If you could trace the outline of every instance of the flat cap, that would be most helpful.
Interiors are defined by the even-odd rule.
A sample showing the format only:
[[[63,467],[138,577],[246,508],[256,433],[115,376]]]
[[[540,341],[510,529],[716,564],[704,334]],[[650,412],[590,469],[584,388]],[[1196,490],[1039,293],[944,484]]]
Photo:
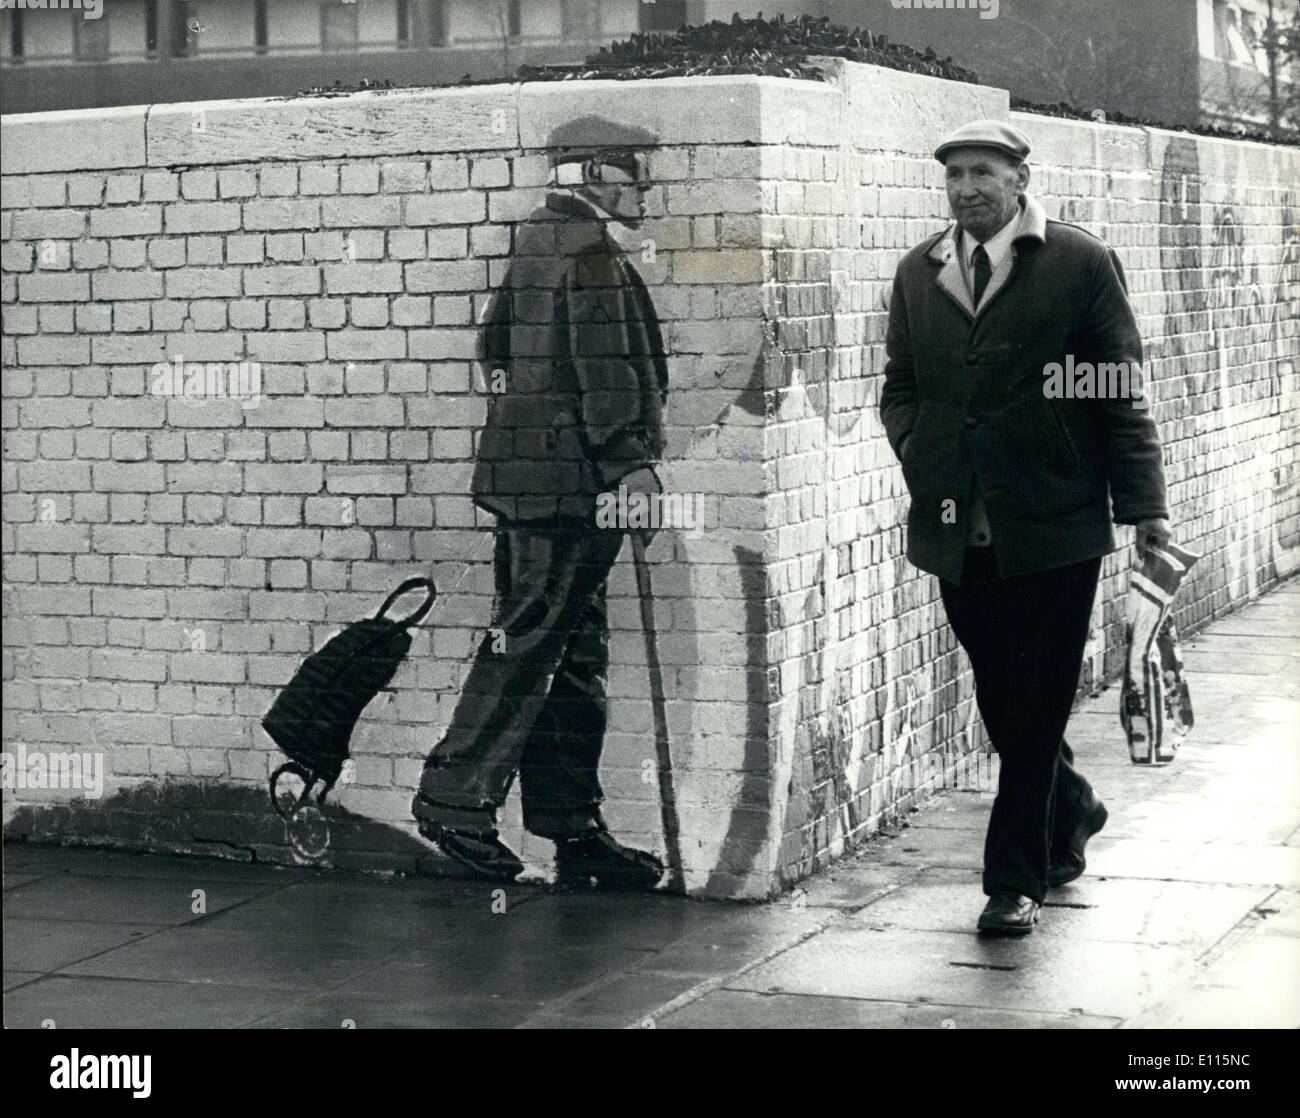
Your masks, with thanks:
[[[948,135],[934,151],[934,156],[940,163],[945,163],[949,152],[960,147],[984,147],[996,149],[1013,158],[1022,160],[1027,157],[1031,149],[1028,139],[1022,132],[1010,125],[996,120],[986,119],[967,123]]]
[[[637,150],[659,145],[659,138],[655,133],[635,125],[615,122],[593,114],[589,114],[560,124],[547,137],[551,164],[568,163],[594,157],[604,162],[620,165],[628,160],[629,150]]]

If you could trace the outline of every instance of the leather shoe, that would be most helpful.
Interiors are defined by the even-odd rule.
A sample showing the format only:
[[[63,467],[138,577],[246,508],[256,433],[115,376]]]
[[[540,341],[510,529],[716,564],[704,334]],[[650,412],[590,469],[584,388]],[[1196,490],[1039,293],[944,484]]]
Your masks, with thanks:
[[[447,856],[472,870],[478,875],[500,881],[513,881],[524,868],[523,863],[500,839],[495,830],[474,833],[458,831],[435,824],[422,821],[417,825],[421,835],[438,846]]]
[[[1086,869],[1085,848],[1090,838],[1102,830],[1108,819],[1108,812],[1102,801],[1097,801],[1095,807],[1081,818],[1070,836],[1067,849],[1058,856],[1054,856],[1048,870],[1048,884],[1053,887],[1064,885],[1082,876]]]
[[[642,890],[654,890],[663,875],[665,866],[651,853],[620,845],[607,830],[601,829],[568,839],[556,840],[556,884],[563,887]]]
[[[1040,904],[1025,896],[1009,893],[992,894],[978,920],[978,931],[991,935],[1018,936],[1030,934],[1039,918]]]

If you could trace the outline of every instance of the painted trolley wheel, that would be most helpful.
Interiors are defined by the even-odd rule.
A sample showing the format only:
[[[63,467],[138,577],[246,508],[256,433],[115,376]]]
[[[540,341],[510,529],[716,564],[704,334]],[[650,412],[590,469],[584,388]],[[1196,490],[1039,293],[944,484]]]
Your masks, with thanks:
[[[319,778],[305,767],[295,762],[288,762],[277,769],[270,778],[270,795],[273,808],[285,823],[288,839],[293,850],[303,858],[314,861],[320,858],[328,848],[330,839],[328,822],[320,807],[334,782],[325,782],[317,796],[317,803],[310,802],[311,793]],[[288,791],[281,793],[278,788],[280,779],[286,775],[297,776],[303,783],[303,788],[296,798]]]
[[[315,804],[307,803],[298,807],[287,820],[286,827],[291,848],[304,860],[314,862],[322,858],[330,846],[330,831],[327,819]]]

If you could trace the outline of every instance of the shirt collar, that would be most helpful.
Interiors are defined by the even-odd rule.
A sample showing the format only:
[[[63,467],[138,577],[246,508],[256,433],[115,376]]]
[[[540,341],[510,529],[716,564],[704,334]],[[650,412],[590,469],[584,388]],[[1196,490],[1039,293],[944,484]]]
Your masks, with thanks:
[[[1042,243],[1046,241],[1047,219],[1041,204],[1031,195],[1027,193],[1022,196],[1022,209],[1019,223],[1012,237],[1013,242],[1028,238]],[[926,254],[931,261],[941,265],[953,262],[954,266],[960,267],[957,255],[961,229],[954,223],[934,238]]]
[[[1013,241],[1020,233],[1020,228],[1025,218],[1025,208],[1020,204],[1016,212],[998,232],[983,244],[988,257],[991,269],[996,269],[1008,252]],[[979,243],[967,230],[962,232],[962,244],[965,262],[968,269],[972,268],[972,256]]]

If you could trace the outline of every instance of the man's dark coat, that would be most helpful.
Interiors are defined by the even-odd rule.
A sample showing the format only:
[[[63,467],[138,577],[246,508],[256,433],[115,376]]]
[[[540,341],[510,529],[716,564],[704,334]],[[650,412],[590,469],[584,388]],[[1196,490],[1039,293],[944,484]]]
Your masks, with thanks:
[[[619,479],[637,468],[653,466],[663,456],[663,410],[668,381],[663,341],[655,309],[641,278],[609,233],[606,221],[581,197],[557,193],[515,229],[515,246],[508,273],[492,304],[481,334],[480,349],[490,395],[488,418],[480,435],[471,489],[476,502],[508,523],[543,523],[563,519],[591,521],[597,494],[617,487]]]
[[[1025,197],[1013,250],[1014,262],[1006,282],[986,296],[976,316],[961,272],[955,226],[920,243],[901,260],[895,276],[886,344],[888,358],[880,407],[889,442],[900,459],[912,501],[908,522],[908,560],[949,582],[960,582],[974,495],[981,496],[989,523],[1000,577],[1066,565],[1114,550],[1108,492],[1117,524],[1168,515],[1158,433],[1149,408],[1135,408],[1129,399],[1050,399],[1044,392],[1048,364],[1122,362],[1140,367],[1142,346],[1118,257],[1104,242],[1072,224],[1047,220],[1036,200]]]

